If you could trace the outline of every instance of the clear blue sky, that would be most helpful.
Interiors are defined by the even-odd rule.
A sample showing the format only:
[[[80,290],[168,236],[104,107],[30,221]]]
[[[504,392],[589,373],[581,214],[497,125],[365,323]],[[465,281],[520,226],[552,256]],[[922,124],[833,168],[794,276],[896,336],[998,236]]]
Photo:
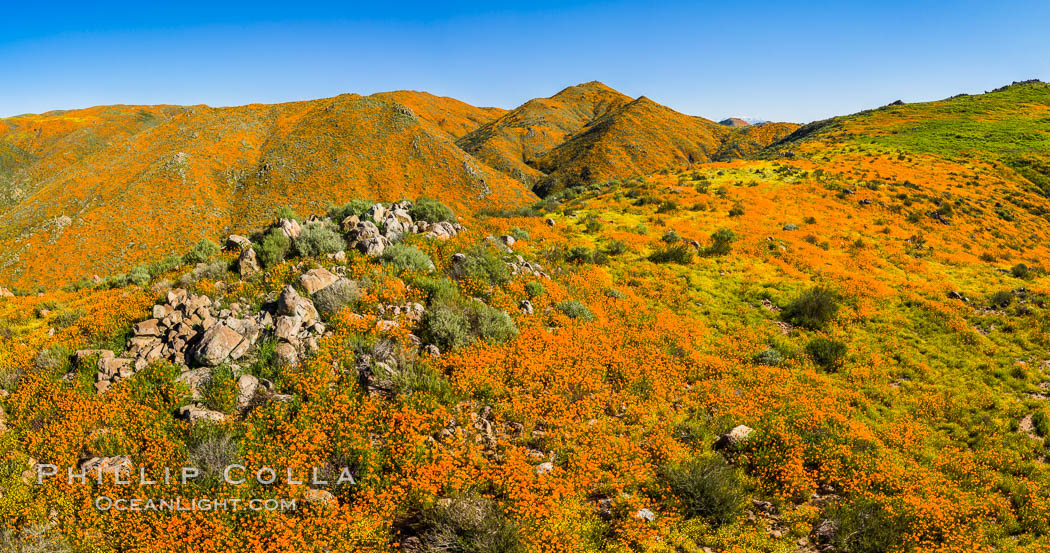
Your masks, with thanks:
[[[912,101],[938,99],[962,92],[980,92],[1027,77],[1050,80],[1050,2],[983,1],[933,2],[889,0],[851,3],[768,1],[736,2],[600,2],[596,1],[454,2],[439,7],[436,2],[246,2],[113,2],[94,8],[91,2],[54,2],[38,7],[26,2],[0,1],[0,116],[106,104],[207,104],[216,106],[309,99],[345,93],[413,89],[459,98],[472,104],[513,107],[532,97],[548,96],[569,85],[597,79],[631,96],[644,95],[686,113],[718,119],[735,115],[803,122],[881,105],[897,99]]]

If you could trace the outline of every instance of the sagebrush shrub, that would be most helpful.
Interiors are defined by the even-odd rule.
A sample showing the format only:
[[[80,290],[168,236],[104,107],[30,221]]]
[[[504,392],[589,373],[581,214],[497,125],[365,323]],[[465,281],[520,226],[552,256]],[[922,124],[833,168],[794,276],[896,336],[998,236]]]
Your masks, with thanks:
[[[654,263],[665,263],[688,264],[693,262],[693,251],[690,246],[683,244],[679,244],[661,248],[651,253],[647,258]]]
[[[706,250],[709,255],[724,255],[729,253],[732,248],[732,244],[736,239],[736,235],[730,229],[722,228],[714,232],[710,238],[710,244]]]
[[[429,256],[424,252],[413,246],[402,244],[395,244],[385,249],[381,257],[384,262],[390,266],[397,272],[409,271],[414,272],[428,272],[434,270],[434,265]]]
[[[856,499],[848,502],[842,501],[833,502],[826,510],[824,516],[835,523],[837,530],[831,544],[840,550],[855,553],[880,553],[900,550],[910,529],[909,520],[897,509],[891,510],[873,500],[863,499]]]
[[[835,340],[821,337],[817,337],[809,341],[806,346],[806,352],[816,364],[828,371],[834,371],[840,368],[847,352],[847,346],[842,342]]]
[[[460,296],[459,289],[456,283],[447,277],[428,277],[414,279],[413,285],[423,291],[426,297],[426,303],[430,304],[436,302],[444,302],[452,300]]]
[[[320,314],[326,316],[331,316],[349,305],[353,304],[360,298],[361,292],[359,286],[354,280],[345,279],[340,279],[328,286],[316,292],[313,297],[314,304]]]
[[[484,246],[475,246],[466,253],[466,259],[461,263],[454,265],[450,270],[450,274],[453,278],[460,279],[470,278],[477,281],[484,282],[494,285],[501,285],[508,281],[511,276],[510,268],[492,248]]]
[[[438,346],[442,351],[454,350],[470,344],[476,339],[499,343],[518,335],[518,330],[512,318],[505,312],[487,305],[479,301],[458,301],[434,304],[425,313],[422,321],[424,341]]]
[[[208,239],[203,239],[190,249],[183,257],[183,262],[187,264],[194,264],[207,262],[215,256],[219,254],[220,248],[216,243]]]
[[[768,348],[755,355],[754,359],[755,363],[772,366],[780,366],[783,362],[783,355],[777,350],[773,348]]]
[[[285,233],[278,228],[272,228],[265,234],[260,242],[255,248],[258,260],[266,268],[272,267],[284,261],[288,254],[291,248],[291,242]]]
[[[557,304],[558,311],[573,319],[585,321],[590,321],[594,320],[594,313],[584,304],[577,300],[565,300]]]
[[[294,241],[294,247],[298,255],[304,257],[313,257],[336,252],[345,249],[345,241],[331,221],[313,221],[305,224],[300,234]]]
[[[687,516],[694,518],[702,518],[715,525],[723,525],[734,521],[743,512],[745,495],[742,479],[736,468],[728,464],[720,457],[691,459],[681,464],[664,467],[660,475],[661,481],[681,503]]]
[[[518,528],[493,500],[475,495],[455,497],[449,501],[420,508],[410,519],[402,523],[399,532],[403,537],[402,549],[407,553],[519,553],[524,549]]]
[[[839,309],[839,297],[837,293],[829,289],[818,286],[806,290],[795,299],[783,310],[782,315],[785,321],[805,328],[816,329],[822,328],[834,318]]]
[[[434,199],[426,198],[418,198],[410,209],[409,213],[415,221],[426,221],[431,223],[435,223],[445,221],[452,222],[456,221],[455,215],[451,209],[442,203]]]

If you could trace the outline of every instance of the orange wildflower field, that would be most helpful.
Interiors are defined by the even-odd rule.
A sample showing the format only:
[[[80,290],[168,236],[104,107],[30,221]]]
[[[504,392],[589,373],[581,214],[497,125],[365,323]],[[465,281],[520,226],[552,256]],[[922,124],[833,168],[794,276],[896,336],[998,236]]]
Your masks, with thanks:
[[[774,552],[1034,552],[1050,550],[1050,373],[1050,86],[1023,82],[987,94],[885,107],[802,126],[779,123],[729,129],[590,82],[507,112],[409,91],[272,106],[96,108],[0,120],[0,278],[0,545],[12,551],[168,552],[531,551]],[[634,139],[650,147],[648,159],[624,145]],[[17,164],[13,152],[29,152],[34,161]],[[183,509],[152,508],[177,500]]]

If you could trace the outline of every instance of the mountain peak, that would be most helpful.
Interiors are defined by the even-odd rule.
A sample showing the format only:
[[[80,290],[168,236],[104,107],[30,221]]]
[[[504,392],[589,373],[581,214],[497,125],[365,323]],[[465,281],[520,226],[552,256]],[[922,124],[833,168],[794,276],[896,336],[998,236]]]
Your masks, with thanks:
[[[752,125],[747,121],[741,118],[731,117],[718,122],[723,126],[736,127],[744,127]]]
[[[596,96],[611,96],[625,98],[629,97],[599,81],[590,81],[567,87],[549,98],[555,99],[570,100]]]

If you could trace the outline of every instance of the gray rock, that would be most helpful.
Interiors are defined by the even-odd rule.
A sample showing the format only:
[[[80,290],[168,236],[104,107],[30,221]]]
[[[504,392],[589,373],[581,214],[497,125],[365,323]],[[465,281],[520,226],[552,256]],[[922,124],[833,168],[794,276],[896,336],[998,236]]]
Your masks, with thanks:
[[[283,218],[278,221],[278,228],[290,239],[298,238],[302,231],[301,225],[296,221],[292,219],[285,219]]]
[[[237,235],[230,235],[227,239],[224,245],[225,249],[232,251],[241,251],[251,247],[252,245],[249,239],[243,236]]]
[[[262,271],[258,261],[257,255],[253,248],[249,247],[249,248],[242,250],[236,263],[238,273],[243,277],[247,277]]]
[[[318,268],[309,270],[300,277],[300,282],[308,294],[312,295],[336,282],[340,277],[323,268]]]
[[[113,478],[119,475],[126,477],[131,476],[132,466],[131,459],[125,455],[107,457],[95,457],[88,459],[81,463],[79,467],[81,471],[86,474],[101,475],[106,478]]]
[[[243,408],[249,406],[259,387],[259,381],[255,376],[248,374],[243,374],[238,379],[237,384],[238,390],[237,403],[238,407]]]
[[[649,522],[655,521],[656,516],[654,512],[646,508],[638,510],[634,515],[636,519],[637,518]]]
[[[189,351],[189,356],[201,365],[215,367],[228,360],[235,360],[244,354],[250,345],[246,338],[227,325],[215,325],[205,331],[199,342]]]
[[[358,241],[355,245],[356,249],[360,252],[371,257],[376,257],[382,254],[385,250],[386,246],[386,239],[381,236],[379,237],[371,238],[367,238]]]
[[[306,298],[301,297],[292,286],[286,286],[278,299],[277,306],[277,315],[298,316],[304,325],[311,325],[320,319],[312,301]]]
[[[178,409],[177,414],[179,417],[190,422],[192,425],[202,421],[219,423],[224,421],[226,417],[223,413],[216,411],[193,405],[187,405]]]
[[[720,436],[714,445],[715,449],[736,449],[748,439],[755,430],[745,425],[738,425],[732,429],[727,433]]]
[[[277,344],[274,351],[277,358],[280,363],[287,366],[296,366],[298,363],[298,353],[293,345],[287,342],[282,342]]]
[[[298,341],[298,335],[302,328],[302,317],[296,316],[280,315],[277,319],[275,327],[275,336],[277,339],[285,342],[294,343]]]
[[[160,321],[155,318],[140,322],[135,325],[134,332],[135,336],[158,336],[161,334]]]

